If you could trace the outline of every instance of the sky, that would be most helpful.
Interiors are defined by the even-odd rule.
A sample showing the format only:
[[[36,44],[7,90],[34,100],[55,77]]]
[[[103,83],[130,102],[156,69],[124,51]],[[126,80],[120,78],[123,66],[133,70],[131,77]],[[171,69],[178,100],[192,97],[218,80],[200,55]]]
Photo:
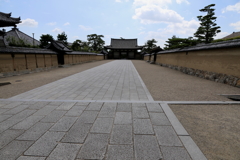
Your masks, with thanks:
[[[215,15],[217,18],[216,24],[221,27],[221,32],[214,38],[216,39],[221,38],[235,32],[240,31],[240,0],[0,0],[0,12],[8,13],[12,12],[12,17],[21,17],[22,23],[17,25],[19,30],[31,36],[34,32],[34,36],[38,41],[43,33],[52,35],[54,39],[57,39],[57,35],[63,32],[67,33],[68,41],[72,42],[78,39],[85,41],[87,40],[87,35],[94,34],[103,35],[104,37],[105,45],[110,45],[111,38],[119,38],[121,37],[126,39],[137,38],[138,40],[138,45],[144,45],[147,40],[155,39],[157,41],[157,45],[163,48],[166,41],[174,35],[180,38],[194,37],[193,36],[199,26],[199,22],[197,16],[205,14],[199,10],[210,4],[216,4],[215,9]],[[13,27],[5,27],[7,31]]]

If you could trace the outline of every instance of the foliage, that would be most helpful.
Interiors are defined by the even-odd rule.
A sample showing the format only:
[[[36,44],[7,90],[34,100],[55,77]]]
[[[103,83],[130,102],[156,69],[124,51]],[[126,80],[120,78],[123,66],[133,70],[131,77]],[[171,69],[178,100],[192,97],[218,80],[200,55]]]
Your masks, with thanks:
[[[64,42],[64,44],[68,45],[67,38],[67,34],[66,36],[65,32],[61,32],[63,33],[57,35],[57,40],[60,41]]]
[[[157,47],[156,43],[158,42],[154,39],[150,40],[148,40],[145,44],[143,50],[145,52],[149,53],[152,49]]]
[[[38,48],[38,46],[34,46],[29,44],[30,43],[25,42],[27,41],[22,39],[17,39],[14,37],[11,36],[7,38],[7,39],[9,46],[23,47],[34,48]]]
[[[77,51],[81,51],[88,52],[89,51],[89,47],[88,42],[82,41],[77,39],[77,40],[74,41],[71,47],[73,49],[71,50]]]
[[[40,47],[43,48],[49,44],[50,42],[54,40],[52,36],[48,34],[44,35],[44,33],[40,38]]]
[[[163,48],[166,50],[178,48],[180,48],[196,45],[198,42],[198,40],[192,38],[194,37],[184,38],[178,38],[174,35],[173,37],[168,39],[169,40],[165,42],[169,43],[164,45],[167,47]]]
[[[240,36],[237,37],[225,39],[218,39],[211,42],[213,43],[218,42],[227,41],[231,40],[240,39]]]
[[[208,13],[204,16],[197,16],[198,20],[201,22],[200,25],[200,26],[194,34],[195,38],[196,36],[200,42],[209,43],[213,41],[213,37],[216,36],[217,33],[221,32],[220,28],[215,22],[217,18],[217,17],[214,16],[215,14],[214,10],[216,9],[210,8],[215,6],[215,4],[211,4],[207,6],[206,6],[202,9],[198,10],[201,12],[205,12]]]
[[[87,39],[89,44],[90,50],[94,52],[100,52],[103,48],[105,43],[103,39],[101,38],[105,37],[103,35],[91,34],[92,35],[87,35]]]

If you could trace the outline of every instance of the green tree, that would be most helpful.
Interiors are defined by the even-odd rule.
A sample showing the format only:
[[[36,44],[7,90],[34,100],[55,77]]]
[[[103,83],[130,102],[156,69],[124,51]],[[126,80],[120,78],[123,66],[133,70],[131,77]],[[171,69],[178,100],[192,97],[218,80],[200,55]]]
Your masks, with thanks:
[[[197,39],[193,39],[193,37],[185,38],[179,38],[174,35],[173,37],[168,39],[167,44],[164,45],[167,47],[163,48],[166,50],[180,48],[191,46],[195,45],[199,42],[198,41]]]
[[[158,42],[154,39],[150,40],[148,40],[145,44],[143,50],[145,52],[149,53],[152,49],[157,47],[156,43]]]
[[[49,44],[50,42],[54,40],[52,36],[48,34],[44,35],[44,33],[40,38],[40,47],[43,48]]]
[[[105,42],[102,38],[104,37],[103,35],[91,34],[92,35],[87,35],[87,39],[91,50],[97,52],[99,52],[103,49]]]
[[[71,50],[77,51],[81,51],[88,52],[89,51],[89,47],[88,42],[82,41],[77,39],[77,40],[74,41],[71,47],[73,49]]]
[[[64,42],[64,44],[68,45],[67,38],[67,34],[66,36],[65,32],[61,32],[63,33],[57,35],[57,40],[60,41]]]
[[[213,41],[214,40],[213,37],[216,36],[217,33],[221,32],[220,27],[215,23],[217,18],[217,17],[214,16],[215,14],[213,7],[215,6],[215,4],[211,4],[198,11],[202,12],[206,12],[207,14],[204,16],[197,16],[198,19],[201,23],[200,24],[200,26],[194,34],[195,38],[196,36],[200,42],[209,43]]]

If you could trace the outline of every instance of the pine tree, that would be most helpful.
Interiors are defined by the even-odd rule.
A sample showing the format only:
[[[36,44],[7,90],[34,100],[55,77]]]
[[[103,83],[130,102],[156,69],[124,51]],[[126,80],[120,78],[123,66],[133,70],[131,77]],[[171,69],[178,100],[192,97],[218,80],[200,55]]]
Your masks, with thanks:
[[[215,14],[213,7],[215,6],[215,4],[211,4],[199,10],[199,11],[208,13],[204,16],[197,16],[198,20],[201,22],[200,25],[200,26],[194,35],[196,37],[197,37],[200,42],[209,43],[211,43],[213,41],[213,37],[216,36],[217,33],[221,32],[220,27],[215,23],[217,18],[217,17],[214,16]]]

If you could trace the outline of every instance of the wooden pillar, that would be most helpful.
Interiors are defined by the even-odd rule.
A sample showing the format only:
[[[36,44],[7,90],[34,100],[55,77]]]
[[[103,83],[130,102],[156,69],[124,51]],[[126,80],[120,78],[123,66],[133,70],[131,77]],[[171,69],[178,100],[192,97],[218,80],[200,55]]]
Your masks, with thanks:
[[[15,54],[11,54],[12,58],[13,70],[14,71],[16,71],[15,62],[14,57],[15,59]]]

